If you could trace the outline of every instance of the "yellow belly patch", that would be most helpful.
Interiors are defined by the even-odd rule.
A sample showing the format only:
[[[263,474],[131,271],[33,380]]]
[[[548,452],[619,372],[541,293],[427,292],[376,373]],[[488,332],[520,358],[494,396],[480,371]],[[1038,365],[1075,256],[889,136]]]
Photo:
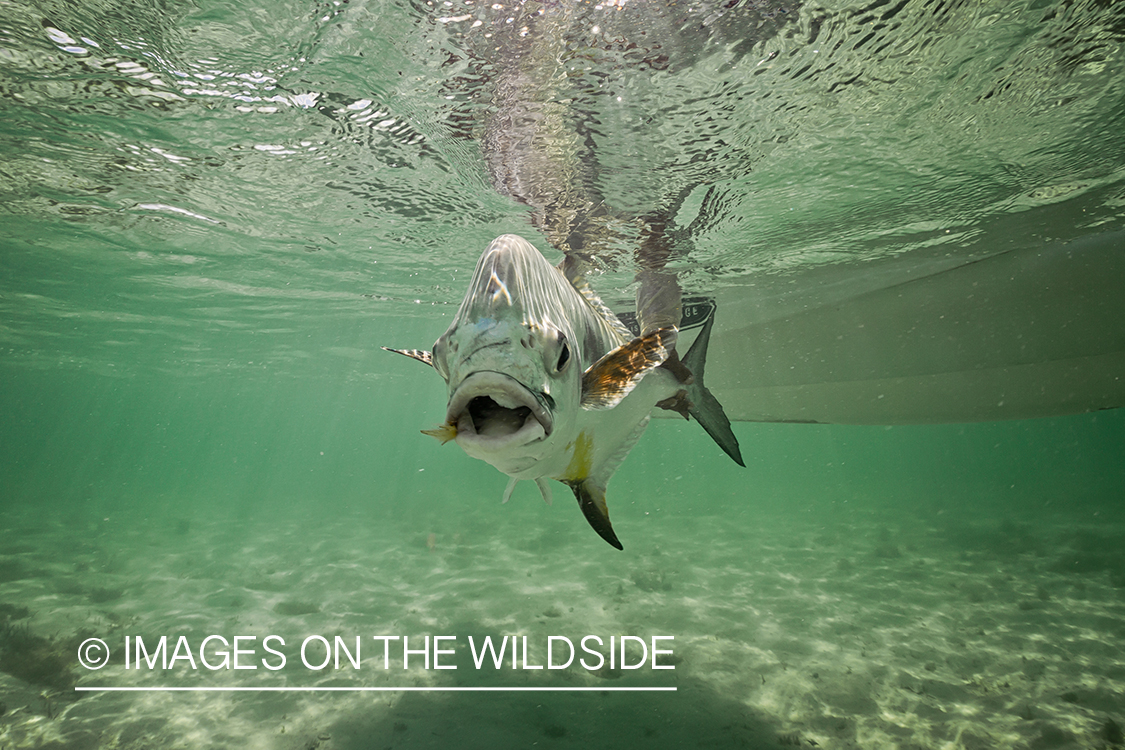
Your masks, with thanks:
[[[585,432],[581,432],[573,445],[573,451],[571,459],[561,479],[565,481],[578,481],[586,479],[589,475],[592,461],[593,447],[592,438]]]

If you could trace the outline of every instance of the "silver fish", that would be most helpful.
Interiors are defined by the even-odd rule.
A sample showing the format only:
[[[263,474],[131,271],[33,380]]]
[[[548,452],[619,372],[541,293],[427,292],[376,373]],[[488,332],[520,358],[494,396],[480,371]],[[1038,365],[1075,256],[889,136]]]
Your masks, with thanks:
[[[607,483],[643,432],[655,406],[695,416],[729,456],[743,466],[737,442],[719,403],[703,386],[702,377],[711,324],[709,318],[682,364],[673,353],[678,334],[676,326],[664,326],[635,337],[574,273],[552,266],[529,242],[515,235],[503,235],[492,242],[479,259],[470,286],[450,327],[436,342],[432,351],[387,349],[432,365],[448,384],[449,396],[444,425],[424,432],[445,442],[454,440],[468,455],[486,461],[511,478],[504,496],[505,502],[518,480],[535,480],[548,504],[550,500],[549,478],[570,486],[589,524],[612,546],[623,549],[610,523],[605,494]]]

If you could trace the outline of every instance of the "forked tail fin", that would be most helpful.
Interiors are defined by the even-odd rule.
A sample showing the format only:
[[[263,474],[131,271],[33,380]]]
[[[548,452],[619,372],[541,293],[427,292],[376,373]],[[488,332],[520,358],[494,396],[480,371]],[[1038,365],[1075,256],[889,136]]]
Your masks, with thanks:
[[[683,360],[683,364],[691,371],[693,377],[685,387],[690,402],[688,411],[700,424],[725,453],[741,466],[745,467],[737,440],[731,428],[731,424],[719,402],[707,388],[704,383],[705,363],[711,330],[715,318],[713,309]]]

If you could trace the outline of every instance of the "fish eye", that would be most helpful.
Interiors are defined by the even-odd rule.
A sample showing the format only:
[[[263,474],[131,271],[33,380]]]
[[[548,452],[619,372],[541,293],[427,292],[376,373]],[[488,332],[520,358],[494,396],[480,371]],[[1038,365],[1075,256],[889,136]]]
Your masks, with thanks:
[[[560,350],[559,357],[555,368],[556,372],[561,372],[569,361],[570,357],[570,350],[568,345],[565,340],[565,336],[560,332],[559,336]]]

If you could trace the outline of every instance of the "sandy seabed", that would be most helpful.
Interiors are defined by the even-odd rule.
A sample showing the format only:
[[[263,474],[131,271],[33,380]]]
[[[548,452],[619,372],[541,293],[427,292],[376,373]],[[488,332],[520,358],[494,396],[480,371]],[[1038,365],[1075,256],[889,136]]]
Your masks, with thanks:
[[[828,506],[816,512],[774,511],[717,515],[631,510],[614,514],[624,553],[603,544],[561,496],[550,509],[522,495],[503,508],[489,495],[451,512],[416,513],[381,519],[361,509],[341,513],[251,517],[173,508],[156,517],[137,512],[90,518],[23,509],[0,513],[0,748],[275,748],[284,749],[581,747],[586,748],[1108,748],[1125,746],[1125,528],[1090,517],[953,519],[940,512],[902,513]],[[528,636],[530,665],[542,664],[548,635],[566,636],[576,644],[586,635],[674,636],[660,662],[674,670],[585,668],[575,660],[567,669],[475,668],[467,638]],[[587,688],[581,692],[80,692],[74,687],[548,687]],[[195,669],[182,657],[168,670],[124,667],[124,636],[155,644],[161,635],[194,648]],[[363,645],[360,667],[309,669],[299,662],[299,643],[311,634]],[[406,636],[420,650],[424,636],[456,636],[444,658],[455,670],[426,669],[420,654],[404,669],[396,641],[388,670],[378,636]],[[197,648],[207,635],[246,636],[253,670],[206,669]],[[100,637],[114,653],[106,667],[93,672],[78,665],[78,643]],[[285,639],[286,667],[265,669],[262,639],[271,633]],[[676,692],[628,692],[632,687],[676,687]],[[326,653],[313,643],[308,658],[319,663]],[[218,663],[218,642],[211,641],[208,658]]]

